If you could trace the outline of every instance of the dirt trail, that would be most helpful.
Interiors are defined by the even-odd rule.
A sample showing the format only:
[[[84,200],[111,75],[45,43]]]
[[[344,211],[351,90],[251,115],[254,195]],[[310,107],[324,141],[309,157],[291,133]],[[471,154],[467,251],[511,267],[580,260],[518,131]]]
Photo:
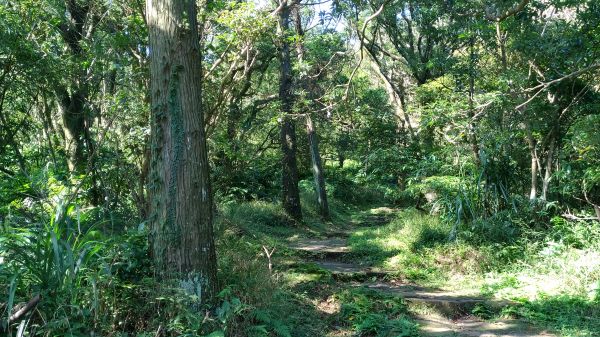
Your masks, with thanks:
[[[338,237],[325,239],[307,239],[294,242],[290,247],[311,255],[314,263],[324,269],[328,270],[338,282],[348,282],[349,286],[365,287],[403,298],[410,306],[417,308],[414,317],[421,327],[421,331],[424,336],[445,337],[555,337],[555,335],[532,326],[521,320],[509,319],[490,321],[484,321],[471,315],[472,310],[478,305],[483,305],[489,308],[500,308],[506,306],[510,302],[494,300],[453,291],[421,287],[413,284],[407,284],[384,280],[389,272],[384,270],[349,262],[344,257],[352,250],[345,238]],[[371,219],[368,223],[379,225],[385,222],[381,217]]]

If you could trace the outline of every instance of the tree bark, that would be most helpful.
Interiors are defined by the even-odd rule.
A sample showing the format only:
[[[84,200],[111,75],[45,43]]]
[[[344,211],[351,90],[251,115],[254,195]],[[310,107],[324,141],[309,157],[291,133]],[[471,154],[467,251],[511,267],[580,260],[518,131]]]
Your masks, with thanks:
[[[296,156],[297,146],[296,139],[295,122],[291,116],[293,104],[292,81],[292,71],[290,53],[290,46],[287,37],[287,33],[289,29],[290,17],[290,7],[286,0],[283,0],[282,6],[278,13],[279,56],[280,64],[279,97],[281,102],[282,116],[281,121],[280,140],[282,152],[282,189],[283,207],[287,214],[296,220],[301,220],[302,216],[299,193],[298,182],[299,180]]]
[[[151,151],[151,177],[149,183],[151,236],[153,255],[161,278],[179,279],[181,288],[199,297],[201,303],[210,303],[218,290],[216,258],[212,222],[212,200],[202,104],[201,81],[201,61],[196,2],[192,0],[146,0],[146,11],[149,33],[152,110]]]
[[[71,81],[71,85],[58,88],[57,92],[59,103],[59,109],[62,115],[63,129],[65,137],[65,148],[67,155],[67,161],[70,172],[83,173],[87,164],[86,160],[85,137],[86,130],[85,111],[85,103],[88,97],[87,82],[85,71],[79,68],[79,74]],[[65,42],[72,57],[79,61],[83,60],[84,50],[81,44],[87,37],[85,32],[87,24],[91,24],[90,17],[91,4],[89,0],[81,1],[65,0],[65,5],[68,12],[68,16],[59,27],[60,32],[62,37]]]
[[[377,55],[376,50],[371,45],[367,45],[366,48],[372,61],[372,67],[384,83],[390,104],[394,105],[395,112],[395,116],[397,120],[397,133],[401,133],[405,129],[409,130],[410,141],[416,139],[416,135],[407,112],[406,95],[404,85],[403,83],[396,83],[392,80],[393,74],[389,75],[384,72],[383,66]]]
[[[84,109],[85,95],[78,90],[70,95],[65,88],[59,94],[59,109],[62,115],[63,129],[65,136],[65,148],[67,155],[67,159],[68,167],[71,172],[77,172],[82,173],[86,167],[85,152],[85,145],[84,138],[85,126]]]
[[[315,190],[320,216],[325,219],[329,219],[329,212],[324,174],[324,171],[318,145],[318,139],[316,129],[311,117],[310,111],[306,111],[306,128],[311,158],[312,169],[315,186]],[[304,33],[301,20],[300,5],[297,4],[294,11],[295,17],[296,33],[300,38],[297,46],[298,58],[299,62],[303,62],[304,58],[304,48],[302,40]],[[307,78],[301,78],[301,85],[306,92],[309,100],[313,99],[314,94],[312,87]]]
[[[526,138],[528,146],[530,152],[531,166],[530,170],[531,174],[531,181],[529,197],[530,200],[533,200],[537,198],[537,188],[538,166],[538,159],[536,147],[536,142],[533,136],[532,132],[531,127],[529,123],[525,123]]]
[[[506,35],[502,32],[499,20],[495,22],[496,34],[496,38],[500,51],[500,55],[503,73],[506,73],[507,69],[507,62],[506,45],[505,40],[506,42]]]
[[[468,111],[467,116],[469,120],[468,123],[468,136],[471,148],[475,163],[478,168],[481,164],[480,151],[476,131],[476,126],[474,106],[475,76],[475,68],[476,64],[475,53],[474,49],[475,39],[471,38],[469,45],[470,62],[469,77],[468,107]]]
[[[552,137],[548,145],[547,155],[545,164],[544,173],[544,177],[542,181],[542,185],[541,200],[547,200],[547,196],[550,182],[552,177],[552,168],[555,146],[556,141],[554,136],[549,136]]]
[[[306,126],[310,150],[311,155],[313,176],[314,180],[318,206],[320,215],[324,218],[329,218],[329,212],[323,166],[318,146],[318,140],[314,125],[309,113],[306,118]]]
[[[49,105],[45,93],[42,93],[42,97],[40,113],[40,118],[42,122],[44,134],[48,146],[48,150],[50,154],[55,168],[57,167],[57,159],[52,140],[52,135],[54,132],[52,123],[52,119]]]
[[[237,131],[239,122],[241,117],[241,97],[234,96],[230,99],[227,116],[226,131],[228,143],[226,144],[227,148],[225,151],[223,159],[223,165],[224,173],[228,178],[232,178],[234,176],[235,166],[235,161],[237,157],[238,147],[238,136]]]

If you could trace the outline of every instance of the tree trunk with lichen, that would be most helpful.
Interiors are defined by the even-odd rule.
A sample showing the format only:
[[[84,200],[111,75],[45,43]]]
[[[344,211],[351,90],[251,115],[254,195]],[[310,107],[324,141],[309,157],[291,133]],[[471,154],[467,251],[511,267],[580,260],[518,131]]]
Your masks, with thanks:
[[[308,140],[315,189],[316,199],[320,216],[325,219],[329,219],[329,210],[325,182],[324,171],[319,150],[317,133],[315,125],[312,120],[310,111],[306,111],[306,129]],[[300,4],[296,4],[294,12],[296,33],[300,38],[296,44],[298,62],[301,63],[304,61],[304,48],[303,44],[304,30],[302,25]],[[306,94],[310,102],[315,99],[313,87],[306,76],[300,76],[300,83]]]
[[[152,111],[151,152],[151,176],[149,182],[150,207],[149,217],[153,255],[161,278],[179,280],[181,286],[188,293],[199,296],[200,303],[210,303],[218,290],[216,260],[212,223],[212,200],[201,97],[201,61],[196,2],[192,0],[147,0],[146,9],[149,32]]]
[[[88,80],[86,75],[87,69],[79,69],[69,84],[58,88],[56,91],[63,123],[63,130],[65,137],[65,148],[69,170],[77,174],[84,173],[88,163],[87,158],[91,153],[90,148],[86,149],[86,133],[89,126],[86,122],[85,104],[88,98]],[[65,7],[68,13],[68,17],[58,27],[62,37],[68,47],[69,55],[80,64],[86,57],[84,43],[89,37],[85,30],[93,23],[91,11],[91,0],[81,1],[65,0]]]
[[[290,7],[286,2],[281,9],[278,14],[279,55],[280,67],[279,92],[279,97],[281,104],[282,113],[280,135],[280,141],[282,152],[282,196],[283,206],[287,214],[296,220],[301,220],[302,216],[298,184],[299,180],[296,156],[297,148],[295,125],[295,121],[291,115],[293,104],[292,81],[292,70],[290,52],[290,44],[287,37],[290,21]]]
[[[329,210],[326,191],[324,172],[320,154],[318,144],[318,140],[316,130],[309,113],[306,115],[306,127],[310,151],[314,183],[315,183],[315,191],[317,199],[317,204],[319,208],[319,215],[325,219],[328,219],[330,215]]]
[[[65,147],[67,155],[67,161],[70,172],[83,173],[86,165],[85,154],[85,146],[84,137],[85,127],[84,104],[85,96],[80,90],[76,90],[73,94],[68,94],[67,90],[62,90],[60,96],[59,109],[63,119],[63,129],[65,136]]]

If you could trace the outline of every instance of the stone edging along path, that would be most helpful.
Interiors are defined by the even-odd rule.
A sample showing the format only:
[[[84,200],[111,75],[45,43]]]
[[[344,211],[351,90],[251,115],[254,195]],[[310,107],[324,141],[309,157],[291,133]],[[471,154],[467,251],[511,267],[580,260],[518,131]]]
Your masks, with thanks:
[[[337,282],[344,282],[351,281],[350,286],[364,287],[402,298],[410,305],[426,307],[425,313],[414,314],[414,319],[419,323],[421,331],[425,336],[440,337],[555,337],[553,334],[536,328],[523,321],[515,319],[507,319],[491,321],[484,321],[471,315],[472,310],[478,305],[499,309],[509,304],[508,301],[493,300],[481,297],[466,295],[458,292],[422,287],[412,284],[408,284],[383,280],[390,272],[360,265],[354,263],[341,261],[344,256],[352,251],[345,238],[335,238],[298,240],[288,247],[312,256],[311,262],[324,269],[329,271]],[[345,232],[340,234],[347,236],[351,232]]]

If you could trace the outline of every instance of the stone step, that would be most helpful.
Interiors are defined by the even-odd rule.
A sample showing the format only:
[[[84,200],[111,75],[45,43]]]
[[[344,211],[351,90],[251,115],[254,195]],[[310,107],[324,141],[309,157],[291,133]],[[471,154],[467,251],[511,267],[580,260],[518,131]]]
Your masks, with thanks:
[[[386,271],[371,267],[357,265],[355,264],[336,261],[321,260],[315,262],[316,265],[332,273],[334,277],[349,278],[354,279],[362,277],[372,277],[381,278],[387,276],[389,273]]]
[[[556,336],[547,331],[533,327],[525,322],[514,319],[506,319],[489,321],[485,321],[472,317],[468,317],[452,321],[446,318],[427,315],[416,315],[415,320],[420,326],[421,335],[425,337],[553,337]]]
[[[477,305],[481,305],[492,310],[497,311],[511,303],[507,301],[487,299],[486,298],[453,292],[407,284],[395,284],[384,282],[377,282],[364,285],[368,288],[383,292],[392,295],[401,297],[410,304],[415,304],[433,308],[436,312],[444,317],[455,319],[470,315]]]
[[[348,253],[351,251],[346,239],[336,238],[331,238],[329,239],[303,239],[292,243],[288,246],[292,249],[299,251],[316,255],[319,255],[331,257],[338,257]]]

